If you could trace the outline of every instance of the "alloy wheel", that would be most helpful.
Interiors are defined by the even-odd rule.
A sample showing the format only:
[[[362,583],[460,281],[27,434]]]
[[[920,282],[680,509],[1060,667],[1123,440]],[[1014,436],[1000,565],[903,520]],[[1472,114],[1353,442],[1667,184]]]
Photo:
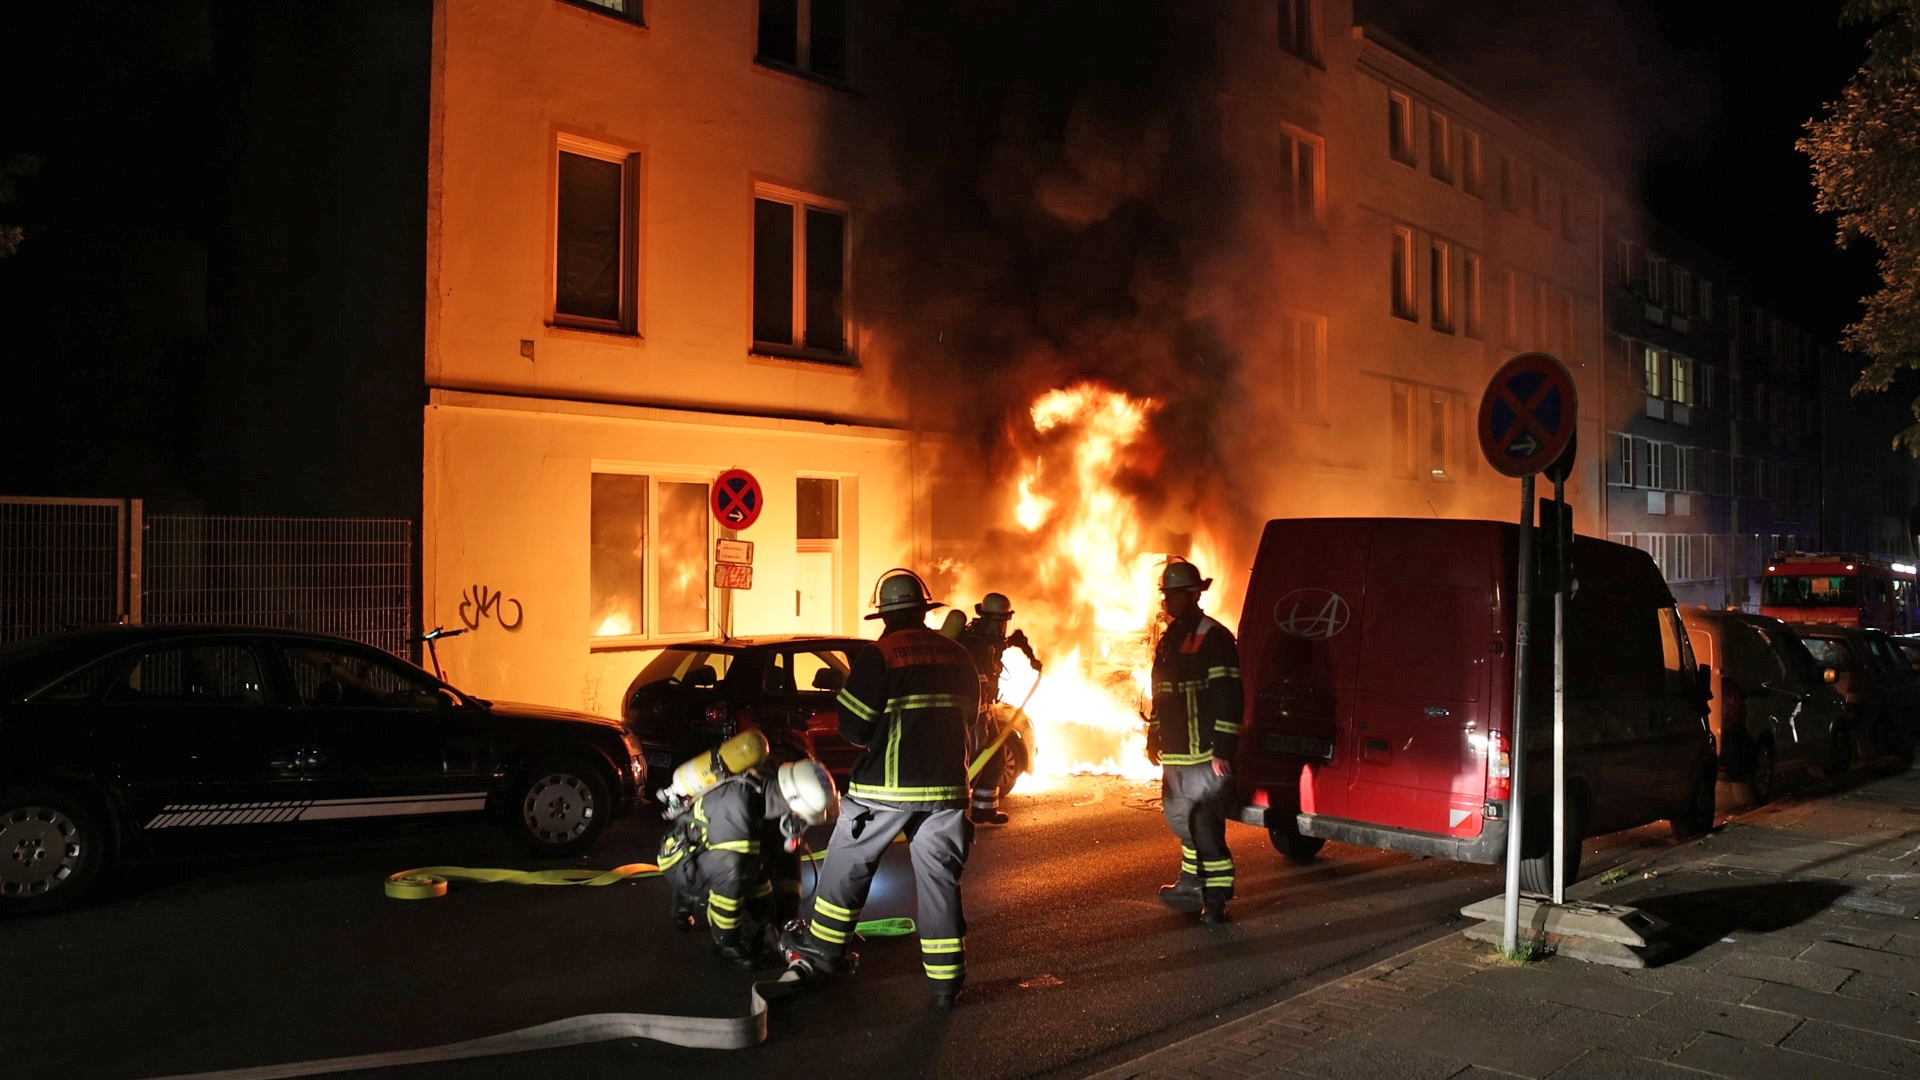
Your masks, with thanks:
[[[67,881],[80,867],[85,856],[80,828],[71,817],[59,810],[42,805],[27,805],[13,808],[0,817],[0,898],[21,899],[44,895]]]
[[[553,772],[535,779],[529,785],[522,809],[524,821],[530,834],[541,843],[562,844],[579,836],[592,825],[597,809],[593,789],[583,778],[565,772]]]

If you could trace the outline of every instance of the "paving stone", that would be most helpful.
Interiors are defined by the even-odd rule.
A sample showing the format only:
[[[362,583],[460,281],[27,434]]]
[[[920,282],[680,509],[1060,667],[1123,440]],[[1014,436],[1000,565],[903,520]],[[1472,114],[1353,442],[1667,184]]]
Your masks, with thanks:
[[[1755,1010],[1770,1010],[1866,1031],[1912,1040],[1920,1040],[1920,1018],[1908,1011],[1875,1005],[1855,998],[1819,993],[1777,984],[1767,984],[1746,1003]]]
[[[1369,1033],[1352,1033],[1306,1053],[1283,1065],[1283,1072],[1332,1080],[1376,1080],[1381,1077],[1391,1077],[1395,1080],[1443,1080],[1465,1069],[1471,1062],[1372,1037]]]
[[[1681,994],[1706,1000],[1736,1003],[1744,1001],[1753,991],[1766,984],[1760,980],[1738,977],[1686,967],[1666,966],[1643,969],[1624,969],[1598,965],[1581,965],[1579,969],[1587,978],[1673,994]]]
[[[1551,1076],[1551,1080],[1700,1080],[1699,1073],[1670,1064],[1603,1048],[1597,1048],[1588,1051]]]
[[[1818,940],[1811,931],[1807,936],[1794,936],[1776,932],[1767,934],[1736,930],[1726,936],[1733,940],[1714,943],[1730,945],[1736,951],[1751,955],[1790,959],[1797,957]]]
[[[1767,1044],[1774,1044],[1785,1038],[1801,1021],[1799,1017],[1782,1012],[1676,996],[1659,1003],[1644,1014],[1645,1019]]]
[[[1920,1075],[1920,1043],[1885,1036],[1809,1019],[1781,1044],[1784,1048],[1908,1077]]]
[[[1465,985],[1435,995],[1411,1007],[1403,1014],[1410,1021],[1438,1018],[1463,1024],[1546,1032],[1558,1016],[1569,1008],[1556,1002],[1518,998]]]
[[[1858,947],[1898,952],[1898,949],[1889,949],[1889,945],[1899,935],[1883,930],[1864,930],[1843,926],[1823,926],[1817,928],[1817,940],[1841,943]],[[1920,956],[1920,953],[1905,953],[1909,955]]]
[[[1712,970],[1730,975],[1786,984],[1823,992],[1832,992],[1850,977],[1852,969],[1822,965],[1801,960],[1749,955],[1731,956],[1716,963]]]
[[[1543,999],[1619,1016],[1638,1016],[1666,997],[1663,993],[1583,979],[1541,970],[1503,969],[1487,971],[1473,981],[1472,985],[1517,997]]]
[[[1645,1057],[1666,1058],[1687,1045],[1700,1034],[1699,1030],[1658,1021],[1626,1018],[1570,1007],[1559,1014],[1542,1032],[1560,1041],[1573,1042],[1589,1048],[1612,1049],[1626,1047]]]
[[[1888,940],[1877,947],[1885,951],[1892,952],[1911,957],[1920,957],[1920,936],[1900,933],[1890,934]],[[1856,941],[1852,944],[1864,944]]]
[[[1883,1074],[1826,1058],[1706,1032],[1672,1060],[1676,1064],[1740,1080],[1878,1080]]]
[[[1448,1058],[1458,1058],[1477,1065],[1524,1077],[1543,1077],[1571,1062],[1588,1048],[1580,1044],[1559,1040],[1530,1031],[1522,1032],[1508,1024],[1469,1024],[1454,1018],[1429,1016],[1414,1018],[1395,1018],[1368,1028],[1368,1033]]]
[[[1838,994],[1847,998],[1866,1001],[1885,1007],[1920,1016],[1920,988],[1912,978],[1900,979],[1858,972],[1839,988]]]
[[[1822,941],[1809,948],[1800,958],[1806,962],[1894,977],[1915,975],[1916,965],[1912,957],[1878,950]]]

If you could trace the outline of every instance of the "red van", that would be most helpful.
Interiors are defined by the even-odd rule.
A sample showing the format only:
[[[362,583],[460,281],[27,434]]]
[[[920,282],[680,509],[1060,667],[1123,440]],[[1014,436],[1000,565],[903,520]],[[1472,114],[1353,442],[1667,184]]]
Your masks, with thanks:
[[[1267,826],[1277,848],[1292,859],[1311,859],[1327,839],[1484,864],[1505,859],[1510,792],[1518,526],[1493,522],[1414,519],[1299,519],[1268,522],[1253,570],[1239,626],[1247,708],[1237,765],[1244,821]],[[1573,593],[1567,604],[1567,693],[1570,867],[1578,867],[1578,839],[1669,818],[1682,833],[1710,828],[1717,768],[1704,687],[1671,595],[1651,558],[1635,549],[1582,536],[1572,550]],[[1551,885],[1552,597],[1541,591],[1534,605],[1527,760],[1528,839],[1522,880],[1531,891],[1547,891]]]

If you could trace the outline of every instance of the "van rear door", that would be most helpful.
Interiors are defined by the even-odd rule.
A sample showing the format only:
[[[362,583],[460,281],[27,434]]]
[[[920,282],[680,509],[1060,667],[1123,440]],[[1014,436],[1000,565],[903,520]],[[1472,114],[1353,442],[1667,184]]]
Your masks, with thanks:
[[[1378,524],[1368,554],[1368,591],[1362,622],[1361,653],[1349,747],[1353,764],[1347,818],[1448,836],[1479,836],[1485,796],[1485,737],[1488,729],[1497,573],[1502,562],[1499,527],[1490,523],[1398,520]]]

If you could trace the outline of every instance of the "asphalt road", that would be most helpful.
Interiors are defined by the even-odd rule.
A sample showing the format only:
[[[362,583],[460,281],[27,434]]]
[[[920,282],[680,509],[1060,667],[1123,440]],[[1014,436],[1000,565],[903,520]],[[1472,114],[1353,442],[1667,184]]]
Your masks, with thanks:
[[[749,977],[719,968],[703,933],[684,937],[667,928],[665,887],[655,880],[595,888],[457,885],[446,899],[406,902],[383,897],[384,874],[430,864],[532,867],[491,831],[475,829],[389,838],[347,850],[148,868],[129,874],[111,898],[59,916],[0,923],[8,1003],[0,1013],[0,1041],[12,1077],[143,1077],[406,1049],[468,1039],[590,1012],[659,1012],[728,1017],[746,1013]],[[768,1044],[741,1052],[693,1051],[637,1040],[392,1071],[405,1078],[836,1075],[1075,1076],[1118,1062],[1452,930],[1461,905],[1499,891],[1499,870],[1330,844],[1311,867],[1287,865],[1258,830],[1231,825],[1240,889],[1232,925],[1211,929],[1161,906],[1155,890],[1173,876],[1179,854],[1159,815],[1156,786],[1080,777],[1047,794],[1012,798],[1013,824],[982,832],[967,870],[969,991],[952,1013],[930,1011],[914,938],[868,941],[860,969],[822,990],[775,1003]],[[618,823],[583,866],[652,861],[661,825],[645,815]],[[894,847],[878,880],[865,917],[913,914],[905,846]],[[1586,874],[1669,843],[1664,825],[1588,842]]]

